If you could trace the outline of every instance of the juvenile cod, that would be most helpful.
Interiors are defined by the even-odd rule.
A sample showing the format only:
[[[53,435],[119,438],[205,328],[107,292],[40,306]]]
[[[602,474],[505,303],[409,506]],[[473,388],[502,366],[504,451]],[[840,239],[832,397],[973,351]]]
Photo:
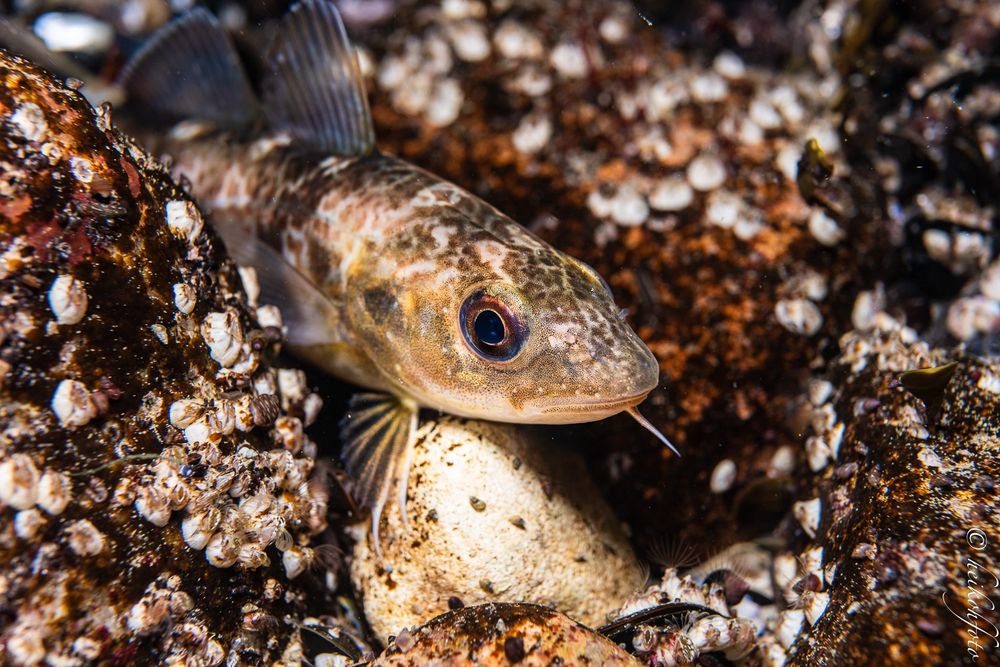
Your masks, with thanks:
[[[168,119],[199,119],[196,132],[190,122],[166,145],[177,177],[185,177],[236,261],[258,270],[262,301],[281,307],[291,350],[329,373],[374,391],[356,396],[342,425],[342,462],[356,481],[358,500],[370,509],[376,550],[380,517],[394,482],[405,526],[406,487],[420,406],[466,417],[506,422],[557,424],[600,420],[625,410],[670,447],[670,443],[635,410],[658,382],[658,361],[625,322],[604,280],[589,266],[549,246],[478,197],[415,166],[377,151],[367,99],[355,54],[334,4],[324,0],[307,0],[295,6],[281,21],[267,54],[260,98],[253,92],[236,51],[212,14],[199,8],[168,26],[140,52],[122,76],[129,100]]]

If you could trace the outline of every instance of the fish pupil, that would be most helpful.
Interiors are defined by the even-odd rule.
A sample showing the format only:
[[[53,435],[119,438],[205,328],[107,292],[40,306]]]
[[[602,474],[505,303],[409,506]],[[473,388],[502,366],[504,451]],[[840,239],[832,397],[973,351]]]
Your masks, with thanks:
[[[506,335],[505,327],[502,319],[499,314],[492,310],[487,309],[480,312],[476,317],[474,323],[474,328],[476,336],[482,344],[492,346],[496,346],[503,342]]]

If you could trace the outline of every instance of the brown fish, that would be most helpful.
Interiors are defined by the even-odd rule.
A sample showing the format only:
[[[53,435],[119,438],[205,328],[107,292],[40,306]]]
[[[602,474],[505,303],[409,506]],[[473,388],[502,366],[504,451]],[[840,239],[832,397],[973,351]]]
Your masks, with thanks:
[[[291,349],[329,373],[377,392],[357,396],[343,425],[343,460],[357,481],[361,501],[370,507],[376,546],[380,514],[395,479],[403,508],[418,409],[425,406],[465,417],[508,422],[558,424],[599,420],[625,411],[670,445],[634,408],[658,385],[659,363],[622,317],[604,280],[589,266],[551,247],[478,197],[415,166],[377,151],[367,100],[356,57],[334,4],[323,0],[307,0],[295,6],[283,20],[268,52],[261,99],[254,95],[236,53],[218,22],[206,10],[196,10],[168,27],[139,54],[123,76],[131,100],[170,118],[194,118],[203,122],[179,126],[167,147],[177,175],[186,178],[236,260],[258,269],[263,301],[281,306]]]

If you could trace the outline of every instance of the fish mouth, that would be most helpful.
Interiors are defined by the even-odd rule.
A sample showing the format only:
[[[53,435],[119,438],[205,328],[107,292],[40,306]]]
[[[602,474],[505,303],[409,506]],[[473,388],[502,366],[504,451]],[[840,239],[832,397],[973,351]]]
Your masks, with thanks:
[[[608,400],[596,399],[552,404],[541,407],[539,412],[543,415],[557,416],[591,416],[591,420],[598,420],[606,416],[610,416],[639,404],[649,395],[650,391],[645,391],[623,398]]]

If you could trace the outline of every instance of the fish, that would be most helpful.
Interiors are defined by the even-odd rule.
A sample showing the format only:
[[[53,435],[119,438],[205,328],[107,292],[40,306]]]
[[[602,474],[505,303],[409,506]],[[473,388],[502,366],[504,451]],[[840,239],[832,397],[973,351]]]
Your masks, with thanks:
[[[335,5],[327,0],[302,0],[281,19],[263,58],[263,78],[256,92],[229,37],[209,11],[198,8],[168,25],[137,53],[120,78],[130,104],[162,118],[183,121],[163,145],[175,176],[184,179],[237,263],[257,269],[261,303],[277,304],[284,317],[288,350],[326,372],[366,390],[353,397],[341,426],[341,460],[354,480],[358,501],[370,511],[375,548],[379,554],[379,523],[394,484],[405,529],[407,485],[420,408],[468,418],[525,424],[581,424],[626,412],[676,452],[671,443],[636,408],[659,383],[659,365],[654,355],[627,323],[606,281],[589,265],[552,247],[476,195],[423,169],[379,150],[357,57]]]

